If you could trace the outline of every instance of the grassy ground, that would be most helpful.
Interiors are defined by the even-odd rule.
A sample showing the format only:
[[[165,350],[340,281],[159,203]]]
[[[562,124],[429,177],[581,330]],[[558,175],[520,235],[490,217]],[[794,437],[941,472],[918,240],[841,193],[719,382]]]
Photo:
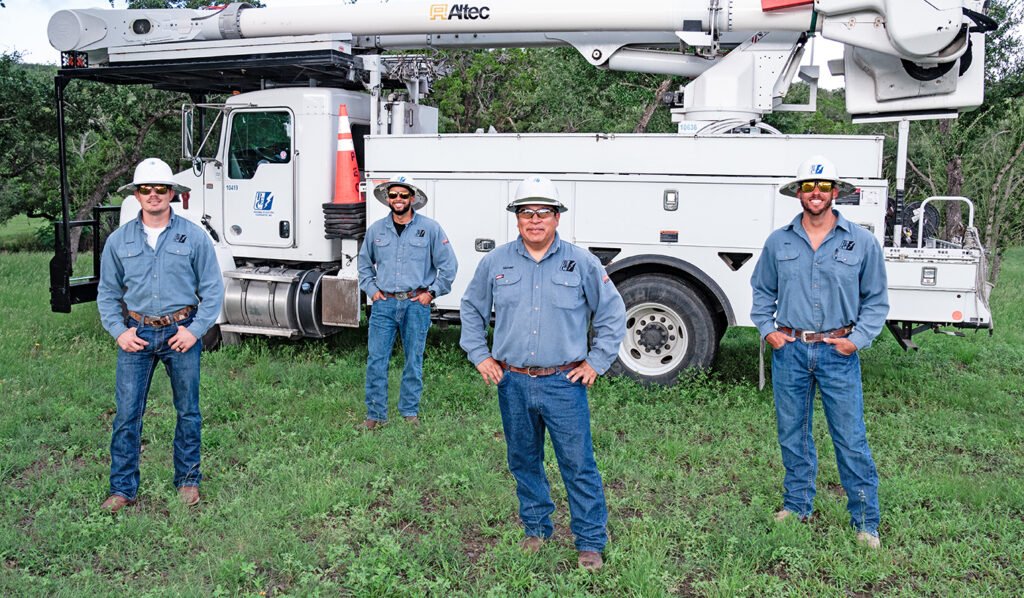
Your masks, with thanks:
[[[346,332],[322,342],[287,343],[256,340],[204,357],[204,503],[192,513],[178,504],[171,484],[174,413],[165,376],[157,372],[146,419],[140,503],[114,518],[97,510],[107,491],[109,429],[112,420],[115,346],[99,325],[94,305],[79,305],[71,315],[49,313],[45,254],[0,255],[0,595],[106,595],[589,595],[1020,595],[1024,582],[1024,307],[1024,251],[1009,252],[995,299],[997,335],[923,336],[919,353],[904,353],[887,337],[864,355],[868,431],[881,476],[883,550],[872,554],[855,545],[820,407],[815,431],[820,453],[818,517],[814,524],[772,524],[771,515],[780,505],[782,471],[775,436],[771,394],[756,391],[756,336],[748,329],[728,333],[715,374],[650,391],[625,380],[600,380],[591,395],[596,453],[607,487],[611,537],[604,571],[591,576],[575,568],[564,490],[552,458],[548,466],[558,507],[556,541],[535,557],[521,554],[513,482],[507,471],[495,390],[484,386],[457,346],[458,329],[432,330],[428,342],[422,427],[413,430],[398,419],[377,433],[361,433],[365,331]]]
[[[23,215],[18,215],[0,226],[0,251],[21,251],[35,249],[46,246],[39,238],[39,229],[46,224],[46,220],[29,218]]]

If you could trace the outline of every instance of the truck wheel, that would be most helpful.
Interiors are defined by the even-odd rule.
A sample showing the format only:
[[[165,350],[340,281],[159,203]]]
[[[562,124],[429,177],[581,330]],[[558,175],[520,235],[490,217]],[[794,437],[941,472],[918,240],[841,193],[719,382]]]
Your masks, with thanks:
[[[223,347],[237,345],[241,343],[241,335],[237,333],[220,331],[220,325],[214,325],[202,336],[203,350],[210,352],[216,351]]]
[[[718,333],[712,313],[699,294],[684,282],[672,276],[661,274],[645,274],[627,279],[618,286],[626,307],[626,336],[619,350],[618,358],[608,372],[613,375],[626,375],[645,384],[673,385],[681,371],[687,368],[709,368],[713,361],[718,347]]]

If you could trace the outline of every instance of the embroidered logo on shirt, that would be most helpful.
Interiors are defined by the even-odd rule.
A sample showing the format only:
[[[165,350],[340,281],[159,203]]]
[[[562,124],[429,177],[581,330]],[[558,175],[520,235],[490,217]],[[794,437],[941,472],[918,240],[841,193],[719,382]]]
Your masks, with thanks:
[[[419,229],[417,232],[416,236],[419,237],[424,237],[425,235],[425,229]]]
[[[176,234],[174,238],[175,242],[180,243],[184,243],[188,237],[184,234],[179,234],[181,233],[177,234]]]
[[[504,274],[498,274],[497,276],[496,274],[495,280],[499,280],[504,278]]]
[[[847,240],[842,242],[840,246],[842,250],[851,251],[855,248],[856,242],[852,240]]]
[[[573,272],[576,266],[576,262],[573,260],[563,260],[560,269],[567,272]]]

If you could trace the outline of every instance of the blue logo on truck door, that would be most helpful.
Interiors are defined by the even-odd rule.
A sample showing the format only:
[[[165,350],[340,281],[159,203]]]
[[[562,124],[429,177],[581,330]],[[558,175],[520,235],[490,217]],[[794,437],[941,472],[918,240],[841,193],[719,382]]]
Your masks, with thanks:
[[[265,214],[269,214],[272,210],[274,198],[272,192],[268,191],[256,191],[253,209],[257,215]]]

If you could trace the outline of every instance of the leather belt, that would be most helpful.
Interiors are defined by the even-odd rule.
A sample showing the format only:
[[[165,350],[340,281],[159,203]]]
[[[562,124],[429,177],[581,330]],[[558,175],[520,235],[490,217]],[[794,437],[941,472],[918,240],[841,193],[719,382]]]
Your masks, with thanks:
[[[560,372],[572,370],[581,365],[583,360],[552,367],[539,367],[535,366],[523,367],[512,366],[499,360],[498,364],[505,370],[517,373],[529,375],[531,377],[540,377],[549,376]]]
[[[785,334],[796,338],[806,343],[822,342],[827,338],[841,338],[846,336],[852,332],[854,328],[853,324],[829,331],[806,331],[780,326],[777,329]]]
[[[388,298],[393,298],[401,300],[411,299],[418,297],[422,294],[428,292],[428,289],[424,288],[421,288],[410,291],[403,291],[394,293],[382,292],[383,295]]]
[[[127,312],[130,317],[146,325],[159,328],[173,324],[184,320],[191,316],[195,308],[194,306],[187,306],[172,313],[161,316],[146,316],[130,310]]]

